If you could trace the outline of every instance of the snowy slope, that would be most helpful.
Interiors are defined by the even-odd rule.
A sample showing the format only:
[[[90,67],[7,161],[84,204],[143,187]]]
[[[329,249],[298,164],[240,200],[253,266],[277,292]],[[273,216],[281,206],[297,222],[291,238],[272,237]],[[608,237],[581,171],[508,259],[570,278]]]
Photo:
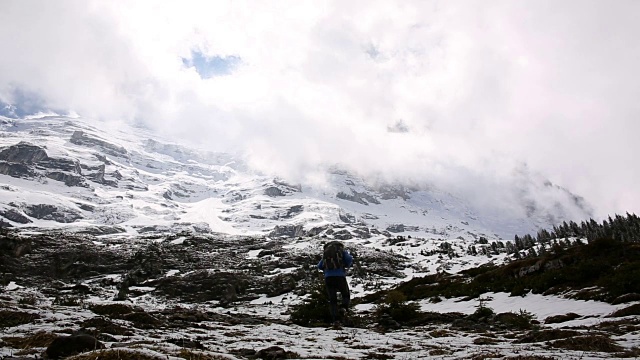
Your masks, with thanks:
[[[293,183],[253,171],[236,155],[203,151],[162,139],[146,130],[122,124],[114,125],[64,117],[45,117],[28,119],[1,119],[0,160],[4,165],[0,177],[0,213],[11,226],[82,228],[100,226],[108,226],[134,234],[150,230],[173,230],[183,227],[195,227],[203,231],[231,234],[282,236],[321,235],[346,239],[408,235],[431,239],[477,239],[482,236],[491,239],[512,239],[515,234],[531,233],[566,219],[567,214],[578,214],[587,219],[589,213],[568,191],[544,183],[543,179],[522,178],[522,204],[513,204],[523,211],[480,209],[444,189],[434,188],[426,178],[423,185],[387,184],[359,178],[342,169],[328,169],[326,186]],[[21,143],[32,145],[31,151],[44,150],[49,160],[26,163],[6,156]],[[35,205],[50,205],[48,212]]]

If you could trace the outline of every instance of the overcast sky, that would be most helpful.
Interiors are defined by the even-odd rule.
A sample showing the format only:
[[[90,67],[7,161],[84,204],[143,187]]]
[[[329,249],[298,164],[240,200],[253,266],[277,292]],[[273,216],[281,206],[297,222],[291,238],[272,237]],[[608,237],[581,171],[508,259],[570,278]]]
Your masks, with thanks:
[[[556,1],[286,1],[45,1],[5,0],[0,3],[0,100],[11,104],[21,92],[38,96],[48,108],[71,110],[90,119],[135,121],[213,149],[247,153],[252,164],[264,171],[299,179],[312,176],[318,167],[338,163],[364,174],[376,173],[389,179],[425,180],[474,191],[478,182],[502,183],[526,163],[531,170],[587,199],[599,215],[640,211],[640,166],[638,161],[640,125],[640,1]]]

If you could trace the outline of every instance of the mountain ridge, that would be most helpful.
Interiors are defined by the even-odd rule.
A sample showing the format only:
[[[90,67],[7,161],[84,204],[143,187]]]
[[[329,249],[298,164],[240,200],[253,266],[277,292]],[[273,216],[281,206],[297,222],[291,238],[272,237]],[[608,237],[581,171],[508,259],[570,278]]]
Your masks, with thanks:
[[[580,198],[560,187],[522,175],[521,199],[524,216],[515,215],[507,209],[492,212],[484,212],[463,199],[428,183],[410,184],[370,181],[335,167],[326,174],[327,183],[322,186],[289,182],[280,178],[254,172],[239,157],[228,154],[203,151],[159,140],[147,131],[122,125],[115,129],[95,127],[96,123],[81,119],[54,116],[34,119],[3,119],[2,128],[4,135],[0,140],[0,173],[5,184],[0,197],[4,221],[14,226],[57,226],[55,222],[76,226],[93,226],[118,225],[133,233],[146,226],[169,226],[173,223],[207,224],[212,231],[236,234],[269,234],[278,236],[278,229],[294,226],[321,235],[332,225],[344,227],[351,237],[369,236],[365,229],[373,229],[389,238],[396,234],[448,238],[452,237],[510,239],[517,233],[534,232],[541,228],[548,228],[565,219],[567,213],[583,213],[585,219],[590,212],[577,202]],[[28,210],[34,205],[46,205],[51,210],[48,215]],[[553,199],[553,209],[546,209],[536,197]],[[50,206],[58,206],[62,215],[55,215]],[[41,201],[44,193],[51,194],[49,201]],[[8,200],[15,196],[23,201]]]

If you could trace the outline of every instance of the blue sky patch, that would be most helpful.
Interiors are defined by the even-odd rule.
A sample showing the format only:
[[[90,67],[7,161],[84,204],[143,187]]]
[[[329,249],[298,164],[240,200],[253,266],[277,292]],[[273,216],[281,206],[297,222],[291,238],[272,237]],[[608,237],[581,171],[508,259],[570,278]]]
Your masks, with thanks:
[[[206,56],[199,51],[191,51],[191,58],[182,58],[183,64],[187,67],[194,67],[200,77],[204,79],[231,74],[236,67],[241,63],[241,58],[237,56],[214,56],[210,57]]]

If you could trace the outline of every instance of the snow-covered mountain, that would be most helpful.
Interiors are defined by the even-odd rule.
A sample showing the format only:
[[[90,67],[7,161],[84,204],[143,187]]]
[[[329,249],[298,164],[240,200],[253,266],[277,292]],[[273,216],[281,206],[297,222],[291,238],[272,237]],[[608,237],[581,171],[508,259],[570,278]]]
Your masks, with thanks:
[[[147,130],[120,124],[116,127],[104,123],[60,116],[17,119],[1,118],[0,163],[0,218],[5,226],[54,228],[111,232],[143,233],[147,231],[174,231],[184,228],[216,233],[272,236],[324,236],[342,239],[409,235],[432,239],[512,239],[515,234],[531,233],[569,219],[584,219],[590,216],[589,209],[581,198],[526,171],[521,171],[514,184],[513,203],[506,207],[481,208],[458,195],[432,185],[427,179],[421,184],[386,183],[358,177],[346,170],[335,167],[328,170],[324,184],[302,184],[252,171],[239,156],[199,150],[161,138]]]
[[[83,352],[73,359],[115,358],[156,359],[471,359],[497,358],[520,359],[638,357],[638,294],[625,294],[610,303],[590,299],[599,289],[549,289],[549,293],[484,291],[480,296],[420,296],[405,304],[418,318],[400,324],[382,310],[394,304],[393,289],[410,288],[419,291],[441,284],[491,277],[485,272],[509,262],[505,278],[541,275],[572,263],[568,261],[530,258],[513,262],[499,239],[534,231],[570,217],[589,217],[583,200],[521,168],[514,179],[513,204],[483,208],[463,196],[429,184],[386,183],[362,178],[335,167],[328,171],[325,184],[298,183],[252,171],[239,156],[197,150],[162,138],[146,130],[123,125],[117,126],[64,117],[49,117],[34,119],[0,119],[0,226],[0,245],[0,358],[38,358],[42,353],[56,359]],[[301,325],[293,315],[306,306],[326,315],[325,303],[313,304],[321,275],[317,267],[325,237],[341,239],[357,261],[348,276],[352,300],[351,321],[346,327],[326,328],[324,323]]]

